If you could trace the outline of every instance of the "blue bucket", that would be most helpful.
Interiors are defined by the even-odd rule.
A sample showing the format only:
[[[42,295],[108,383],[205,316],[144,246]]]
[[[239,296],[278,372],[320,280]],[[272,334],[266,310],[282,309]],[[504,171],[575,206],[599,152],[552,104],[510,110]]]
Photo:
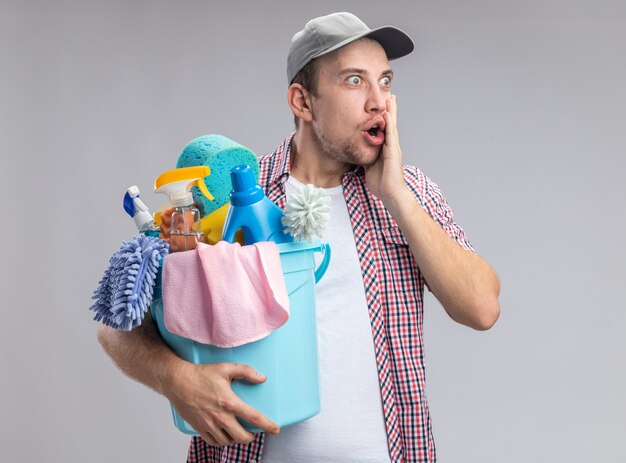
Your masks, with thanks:
[[[250,365],[268,378],[262,384],[251,384],[243,381],[235,380],[231,383],[234,393],[245,402],[282,427],[304,421],[320,412],[315,300],[315,285],[324,275],[330,260],[330,247],[325,243],[291,242],[277,244],[290,303],[290,315],[287,322],[263,339],[233,348],[222,348],[200,343],[174,334],[165,329],[159,272],[155,295],[151,309],[152,315],[165,342],[182,358],[195,364],[230,362]],[[191,435],[199,435],[177,412],[172,405],[175,426],[184,433]],[[316,270],[314,255],[317,251],[323,253],[323,259]],[[240,419],[244,427],[254,433],[262,430]]]

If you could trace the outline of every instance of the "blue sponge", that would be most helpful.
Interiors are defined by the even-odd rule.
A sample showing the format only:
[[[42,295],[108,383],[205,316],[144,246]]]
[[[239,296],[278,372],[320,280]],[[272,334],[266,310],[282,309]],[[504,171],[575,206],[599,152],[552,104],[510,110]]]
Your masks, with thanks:
[[[222,135],[213,134],[199,137],[188,143],[179,156],[176,167],[209,166],[211,170],[211,174],[203,179],[210,193],[214,196],[215,200],[211,201],[203,195],[196,186],[191,189],[194,201],[203,217],[213,212],[230,201],[229,195],[232,188],[230,177],[231,168],[247,163],[251,168],[257,181],[259,177],[259,167],[257,157],[251,150]]]

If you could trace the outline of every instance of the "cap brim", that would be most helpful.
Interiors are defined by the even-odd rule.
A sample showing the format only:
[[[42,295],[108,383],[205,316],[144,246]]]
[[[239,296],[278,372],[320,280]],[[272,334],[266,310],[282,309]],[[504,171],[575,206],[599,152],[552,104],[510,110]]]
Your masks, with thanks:
[[[384,26],[373,30],[367,36],[379,42],[385,51],[389,60],[392,60],[400,58],[409,54],[414,50],[414,43],[410,37],[402,30],[392,26]]]

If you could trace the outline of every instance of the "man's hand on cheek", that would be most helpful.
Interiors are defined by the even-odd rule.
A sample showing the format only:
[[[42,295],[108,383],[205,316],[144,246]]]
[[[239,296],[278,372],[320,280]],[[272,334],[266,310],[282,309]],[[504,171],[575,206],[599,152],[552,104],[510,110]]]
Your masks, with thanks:
[[[385,122],[385,141],[382,147],[381,153],[377,161],[370,166],[366,167],[366,180],[369,188],[376,196],[384,202],[388,201],[401,194],[406,188],[405,186],[402,165],[402,154],[400,146],[397,125],[397,109],[396,96],[392,95],[386,102],[386,110],[383,115]]]

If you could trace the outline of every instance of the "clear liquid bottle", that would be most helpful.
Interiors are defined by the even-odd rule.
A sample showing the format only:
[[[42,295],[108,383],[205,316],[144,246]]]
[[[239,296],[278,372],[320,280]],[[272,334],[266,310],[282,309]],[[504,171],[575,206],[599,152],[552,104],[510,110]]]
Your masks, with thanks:
[[[192,194],[189,192],[183,194],[172,196],[172,205],[175,209],[171,216],[170,231],[170,252],[176,252],[193,250],[197,248],[197,243],[203,241],[203,234],[200,221],[201,219],[199,210],[194,206]]]

